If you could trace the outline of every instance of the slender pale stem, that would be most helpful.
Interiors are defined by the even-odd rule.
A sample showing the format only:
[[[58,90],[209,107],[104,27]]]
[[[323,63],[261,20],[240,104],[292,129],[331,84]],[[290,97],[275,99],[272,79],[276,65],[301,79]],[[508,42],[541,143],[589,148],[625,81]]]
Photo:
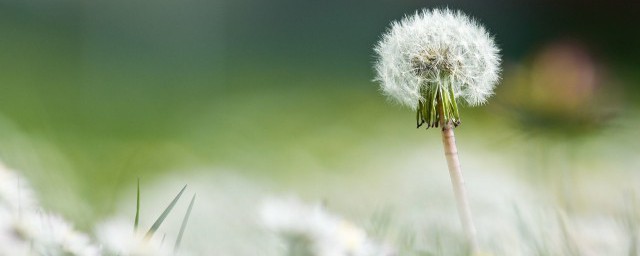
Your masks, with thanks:
[[[437,104],[438,111],[440,112],[440,124],[442,128],[442,137],[444,149],[448,167],[459,214],[463,228],[469,244],[472,254],[478,253],[479,248],[476,234],[476,230],[473,222],[463,177],[460,163],[458,157],[457,149],[455,141],[454,126],[451,121],[446,121],[444,119],[442,102],[440,100]]]

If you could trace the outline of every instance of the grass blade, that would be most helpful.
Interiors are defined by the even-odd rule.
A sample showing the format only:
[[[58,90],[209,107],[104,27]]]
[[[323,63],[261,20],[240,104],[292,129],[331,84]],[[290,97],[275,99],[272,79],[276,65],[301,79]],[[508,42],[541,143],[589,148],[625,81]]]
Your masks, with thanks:
[[[182,222],[180,229],[174,248],[174,252],[177,251],[180,245],[184,232],[185,229],[189,218],[196,198],[196,194],[194,194],[189,205]]]
[[[145,236],[146,240],[152,237],[155,232],[160,226],[171,211],[185,190],[187,186],[186,184],[171,202],[157,219],[151,227],[150,229]]]
[[[137,193],[136,210],[134,222],[134,230],[137,231],[138,229],[139,222],[140,204],[140,180],[138,177],[137,182]]]

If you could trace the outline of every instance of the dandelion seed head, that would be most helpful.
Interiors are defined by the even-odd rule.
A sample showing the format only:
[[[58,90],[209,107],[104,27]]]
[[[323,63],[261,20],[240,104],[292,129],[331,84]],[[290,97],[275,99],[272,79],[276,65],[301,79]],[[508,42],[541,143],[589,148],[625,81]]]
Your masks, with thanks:
[[[445,82],[451,83],[455,98],[461,98],[469,105],[473,106],[485,103],[488,97],[492,95],[494,87],[499,79],[500,66],[499,50],[495,44],[493,39],[481,25],[461,12],[447,9],[424,9],[391,24],[390,28],[382,37],[376,46],[377,60],[375,64],[377,75],[375,80],[380,83],[382,92],[391,99],[414,110],[418,109],[419,101],[425,100],[423,90],[440,85]]]

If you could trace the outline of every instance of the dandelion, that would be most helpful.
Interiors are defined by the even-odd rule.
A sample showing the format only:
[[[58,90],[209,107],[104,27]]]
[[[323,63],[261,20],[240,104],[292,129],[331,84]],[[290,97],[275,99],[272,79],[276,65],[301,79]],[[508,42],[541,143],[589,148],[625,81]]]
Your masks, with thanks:
[[[375,67],[377,74],[376,80],[380,83],[382,92],[395,101],[416,111],[417,126],[436,127],[441,126],[444,148],[463,227],[468,238],[472,251],[477,251],[476,232],[472,221],[456,148],[453,128],[460,124],[460,117],[457,102],[461,101],[473,106],[485,103],[488,97],[492,95],[494,87],[499,78],[500,65],[499,51],[492,38],[482,26],[460,12],[434,9],[418,11],[414,15],[406,17],[398,22],[394,22],[375,48],[378,58]]]
[[[380,82],[383,93],[399,103],[417,111],[419,126],[426,123],[428,127],[438,126],[442,121],[458,125],[460,121],[457,103],[459,97],[469,105],[474,106],[485,103],[488,97],[492,95],[494,87],[499,78],[500,65],[499,51],[492,38],[485,29],[460,12],[434,9],[421,11],[398,22],[392,23],[391,28],[376,46],[375,50],[379,57],[375,67],[377,72],[376,80]]]

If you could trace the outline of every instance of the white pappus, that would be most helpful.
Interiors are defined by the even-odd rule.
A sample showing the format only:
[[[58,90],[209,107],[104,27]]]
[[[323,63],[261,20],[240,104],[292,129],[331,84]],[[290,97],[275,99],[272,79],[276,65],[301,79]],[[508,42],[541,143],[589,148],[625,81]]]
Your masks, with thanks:
[[[393,23],[375,47],[377,58],[375,69],[377,73],[375,80],[380,83],[382,92],[393,100],[416,111],[418,116],[418,126],[426,123],[428,127],[437,126],[439,122],[451,122],[456,125],[460,122],[456,100],[460,98],[470,106],[482,105],[493,93],[493,89],[499,79],[500,67],[499,50],[493,39],[483,27],[460,11],[434,9],[430,10],[424,9]]]

